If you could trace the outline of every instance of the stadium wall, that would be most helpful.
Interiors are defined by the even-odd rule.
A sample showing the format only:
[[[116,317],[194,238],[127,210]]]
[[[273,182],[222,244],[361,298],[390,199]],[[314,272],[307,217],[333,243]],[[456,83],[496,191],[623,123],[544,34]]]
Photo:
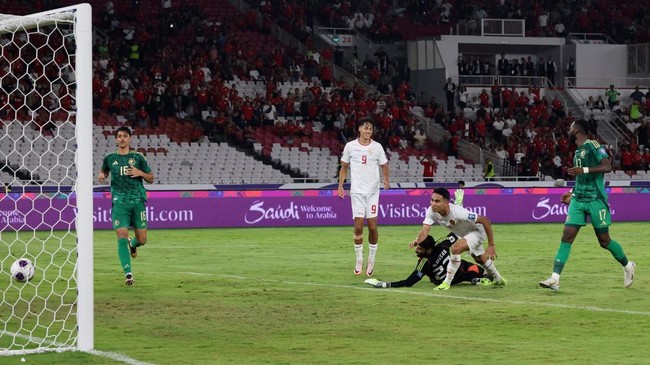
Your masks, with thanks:
[[[336,189],[293,189],[243,190],[195,190],[149,191],[147,209],[149,227],[154,229],[169,228],[269,227],[282,226],[332,226],[349,225],[352,221],[349,197],[338,199]],[[560,203],[560,197],[569,187],[514,187],[492,186],[488,185],[466,188],[464,207],[481,215],[487,215],[495,223],[563,222],[566,215],[566,206]],[[9,194],[9,199],[0,199],[0,231],[11,230],[63,230],[74,229],[74,211],[68,201],[74,201],[74,195],[21,192]],[[399,188],[381,191],[379,218],[382,225],[421,225],[428,207],[431,188]],[[650,221],[650,188],[647,184],[642,186],[608,186],[614,221]],[[95,229],[111,229],[110,211],[111,207],[110,191],[96,191],[94,195],[93,221]]]

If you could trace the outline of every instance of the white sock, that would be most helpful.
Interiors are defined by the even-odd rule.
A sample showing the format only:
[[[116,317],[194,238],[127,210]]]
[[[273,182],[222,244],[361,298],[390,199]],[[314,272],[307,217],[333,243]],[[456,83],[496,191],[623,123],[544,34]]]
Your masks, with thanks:
[[[494,264],[493,260],[488,258],[485,262],[483,266],[486,271],[492,276],[494,280],[498,281],[502,279]]]
[[[556,273],[552,273],[551,278],[554,279],[554,280],[559,282],[560,278],[560,275]]]
[[[369,252],[368,261],[374,261],[375,259],[377,248],[378,244],[369,244]]]
[[[356,256],[356,260],[359,261],[363,261],[363,245],[358,245],[354,244],[354,248]]]
[[[450,285],[454,278],[457,271],[461,264],[461,256],[452,254],[451,256],[450,254],[450,260],[447,266],[447,274],[445,278],[444,282]]]

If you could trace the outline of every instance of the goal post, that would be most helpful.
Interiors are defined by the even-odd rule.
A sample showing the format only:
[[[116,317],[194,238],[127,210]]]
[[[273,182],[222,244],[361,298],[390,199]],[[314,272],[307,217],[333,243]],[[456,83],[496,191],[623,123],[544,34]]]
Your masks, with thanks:
[[[92,80],[92,12],[88,3],[22,16],[0,14],[0,164],[0,318],[0,356],[52,351],[80,350],[89,351],[94,349],[93,238],[93,145]],[[8,267],[19,257],[27,257],[36,265],[36,275],[29,283],[22,283],[12,280]]]

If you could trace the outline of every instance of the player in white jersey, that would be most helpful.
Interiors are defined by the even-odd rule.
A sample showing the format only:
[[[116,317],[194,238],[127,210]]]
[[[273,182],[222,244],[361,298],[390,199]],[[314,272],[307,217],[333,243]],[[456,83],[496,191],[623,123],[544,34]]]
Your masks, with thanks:
[[[498,272],[493,261],[496,257],[496,251],[491,223],[489,218],[473,213],[462,207],[449,203],[450,193],[446,188],[435,188],[431,196],[430,206],[427,210],[422,227],[415,240],[409,245],[414,248],[428,237],[430,228],[434,223],[444,226],[461,238],[450,247],[450,261],[447,267],[447,274],[444,281],[435,290],[448,290],[461,263],[461,254],[468,251],[477,263],[481,265],[492,278],[492,285],[506,285],[506,281]],[[489,245],[484,250],[483,245],[486,240]]]
[[[358,123],[358,138],[346,144],[341,159],[341,168],[339,174],[338,196],[343,199],[345,195],[343,184],[347,176],[348,168],[350,172],[350,193],[354,225],[353,241],[356,258],[354,274],[359,276],[363,266],[363,238],[364,220],[367,220],[368,232],[369,254],[366,267],[366,276],[372,276],[374,269],[378,239],[377,218],[379,207],[379,194],[381,179],[378,167],[382,168],[384,189],[389,189],[389,176],[388,161],[382,145],[372,139],[374,128],[371,119],[364,119]]]

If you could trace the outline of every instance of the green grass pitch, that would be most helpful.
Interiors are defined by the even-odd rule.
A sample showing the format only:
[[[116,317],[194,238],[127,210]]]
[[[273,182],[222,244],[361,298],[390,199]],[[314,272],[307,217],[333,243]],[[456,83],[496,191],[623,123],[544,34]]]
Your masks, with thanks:
[[[637,279],[630,289],[623,288],[623,270],[607,251],[600,248],[590,226],[583,229],[576,240],[558,293],[539,288],[538,282],[550,274],[562,229],[562,224],[494,225],[498,268],[509,281],[506,287],[495,288],[460,285],[444,293],[433,293],[433,284],[425,279],[412,288],[376,289],[364,284],[365,275],[353,276],[352,227],[264,228],[184,230],[150,230],[149,241],[133,262],[136,286],[126,288],[119,266],[114,232],[101,230],[95,233],[95,348],[109,357],[79,353],[49,353],[24,356],[28,364],[326,364],[647,364],[647,343],[650,338],[650,285],[646,279],[650,264],[648,223],[614,223],[610,234],[622,244],[629,258],[637,262]],[[375,277],[381,280],[403,280],[413,269],[417,258],[408,247],[420,226],[380,226],[380,238]],[[20,356],[0,357],[0,364],[21,364]],[[431,229],[436,237],[447,233],[441,226]],[[114,360],[116,354],[124,357],[123,361]]]

